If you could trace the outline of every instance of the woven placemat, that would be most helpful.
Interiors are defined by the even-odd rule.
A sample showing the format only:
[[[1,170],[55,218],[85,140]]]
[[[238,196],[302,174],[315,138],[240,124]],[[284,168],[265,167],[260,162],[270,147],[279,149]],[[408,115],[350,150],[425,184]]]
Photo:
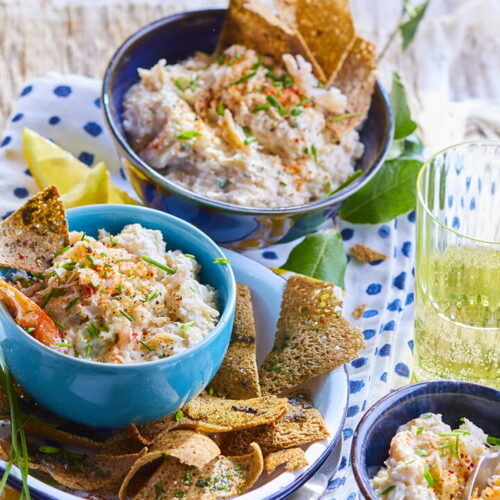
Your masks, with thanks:
[[[2,129],[12,104],[19,92],[23,83],[30,78],[43,75],[50,71],[65,73],[73,73],[94,77],[101,77],[106,65],[116,48],[132,33],[142,26],[156,19],[181,11],[226,6],[227,0],[146,0],[124,1],[106,0],[0,0],[0,130]]]

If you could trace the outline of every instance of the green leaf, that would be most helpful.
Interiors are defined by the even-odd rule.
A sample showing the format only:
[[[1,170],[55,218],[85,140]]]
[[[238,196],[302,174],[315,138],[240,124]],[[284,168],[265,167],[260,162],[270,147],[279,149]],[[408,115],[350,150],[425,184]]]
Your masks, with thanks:
[[[301,274],[325,281],[330,281],[344,289],[344,277],[347,261],[345,250],[341,236],[333,230],[329,229],[308,236],[292,250],[282,269]]]
[[[399,74],[395,72],[393,75],[392,89],[391,90],[390,96],[394,117],[394,140],[402,139],[413,133],[416,129],[417,125],[411,118],[410,110],[406,98],[406,93]]]
[[[419,5],[414,8],[410,5],[408,1],[404,2],[405,9],[409,14],[410,16],[408,20],[400,25],[399,27],[402,37],[402,51],[406,50],[413,40],[415,36],[418,27],[424,16],[430,0],[426,0],[426,1]]]
[[[352,174],[334,190],[330,192],[325,197],[329,197],[343,189],[352,183],[359,177],[363,174],[363,170],[357,170]]]
[[[416,181],[422,162],[416,159],[402,157],[386,161],[379,171],[370,182],[346,200],[340,211],[340,215],[344,220],[354,223],[368,223],[375,224],[389,221],[397,216],[407,212],[415,207],[416,199]]]

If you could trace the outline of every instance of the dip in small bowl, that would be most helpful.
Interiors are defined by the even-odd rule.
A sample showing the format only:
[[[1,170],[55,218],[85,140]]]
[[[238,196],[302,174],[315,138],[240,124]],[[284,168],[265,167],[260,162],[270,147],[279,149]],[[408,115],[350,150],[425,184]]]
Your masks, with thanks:
[[[33,398],[58,415],[86,425],[106,427],[123,427],[131,423],[145,423],[174,412],[198,394],[214,376],[223,359],[231,333],[235,303],[235,281],[230,265],[215,262],[225,262],[223,253],[208,237],[187,223],[172,216],[146,208],[131,206],[99,205],[72,209],[67,212],[70,231],[80,231],[82,240],[73,242],[71,247],[56,257],[63,275],[79,272],[79,280],[85,280],[87,271],[95,279],[97,274],[102,274],[102,283],[78,284],[77,288],[85,292],[80,305],[71,294],[77,292],[69,285],[65,294],[55,293],[45,306],[63,329],[60,345],[48,347],[36,340],[15,323],[5,307],[0,308],[0,343],[7,363],[13,375]],[[184,303],[175,314],[176,320],[168,324],[161,319],[163,305],[171,309],[184,299]],[[160,262],[162,254],[155,254],[155,245],[162,237],[167,243],[167,265]],[[46,277],[47,282],[64,291],[64,276]],[[156,265],[171,269],[175,261],[179,274],[176,278]],[[202,269],[197,278],[191,270],[197,260]],[[141,321],[151,335],[140,335]],[[77,256],[83,251],[88,252],[85,263]],[[169,335],[166,343],[161,337],[162,329]],[[91,316],[80,323],[78,315]],[[132,250],[140,253],[133,263]],[[72,338],[65,339],[64,328]],[[100,229],[102,240],[96,241]],[[134,343],[134,335],[142,337]],[[108,321],[102,316],[109,313]]]

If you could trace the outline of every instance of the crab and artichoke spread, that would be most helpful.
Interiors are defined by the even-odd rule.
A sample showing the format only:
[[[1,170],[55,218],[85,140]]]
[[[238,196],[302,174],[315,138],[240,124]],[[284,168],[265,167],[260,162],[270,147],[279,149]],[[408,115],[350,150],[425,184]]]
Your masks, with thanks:
[[[80,232],[70,232],[70,245],[61,249],[55,257],[52,266],[36,279],[18,281],[23,291],[49,315],[60,330],[61,341],[52,346],[69,355],[107,363],[137,363],[164,358],[188,349],[206,337],[215,326],[219,316],[216,291],[208,285],[201,284],[197,278],[200,267],[195,258],[178,250],[167,250],[161,232],[145,228],[138,224],[129,224],[117,236],[100,229],[98,240]]]
[[[313,74],[311,64],[301,56],[283,55],[281,61],[274,61],[242,46],[232,45],[215,60],[201,52],[179,64],[168,64],[163,59],[150,69],[139,69],[140,81],[129,90],[124,101],[123,125],[134,149],[144,161],[174,182],[198,194],[221,202],[254,207],[283,207],[308,203],[322,198],[335,189],[353,173],[355,163],[363,153],[357,130],[352,130],[338,139],[331,125],[342,119],[348,100],[336,87],[324,88]]]
[[[488,437],[482,430],[464,417],[459,428],[454,430],[442,421],[441,414],[426,413],[400,427],[391,442],[388,460],[372,480],[372,484],[379,497],[388,500],[446,500],[461,499],[467,481],[474,467],[482,456],[492,451],[490,447]],[[474,498],[494,498],[488,496]]]

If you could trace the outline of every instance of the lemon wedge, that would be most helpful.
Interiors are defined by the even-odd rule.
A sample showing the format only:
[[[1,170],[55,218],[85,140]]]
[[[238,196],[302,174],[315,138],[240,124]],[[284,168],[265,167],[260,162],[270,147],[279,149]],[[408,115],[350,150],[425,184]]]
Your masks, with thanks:
[[[30,129],[24,128],[22,137],[24,154],[30,171],[41,190],[50,185],[56,185],[61,193],[65,208],[94,204],[141,204],[112,182],[109,172],[103,161],[91,169],[68,152],[53,143]]]

